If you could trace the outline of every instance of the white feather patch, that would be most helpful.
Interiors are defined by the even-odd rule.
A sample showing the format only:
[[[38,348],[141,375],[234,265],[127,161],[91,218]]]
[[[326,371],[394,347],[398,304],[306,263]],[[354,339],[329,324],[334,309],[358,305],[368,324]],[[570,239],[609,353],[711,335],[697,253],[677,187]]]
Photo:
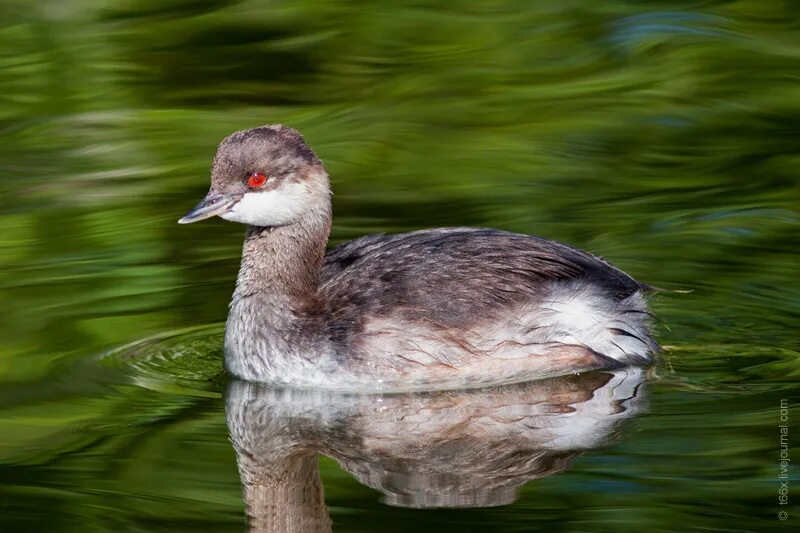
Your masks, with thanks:
[[[277,226],[290,224],[295,221],[308,209],[311,202],[311,192],[306,184],[294,182],[284,182],[276,189],[271,191],[251,192],[246,193],[238,203],[228,212],[219,216],[226,220],[257,226]]]

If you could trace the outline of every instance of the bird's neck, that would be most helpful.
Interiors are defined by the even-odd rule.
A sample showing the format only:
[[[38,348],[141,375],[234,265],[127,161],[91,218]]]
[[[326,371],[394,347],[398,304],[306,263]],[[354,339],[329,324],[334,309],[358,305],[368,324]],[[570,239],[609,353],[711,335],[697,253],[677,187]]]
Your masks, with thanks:
[[[302,313],[306,307],[314,305],[320,281],[320,273],[331,226],[330,202],[316,209],[310,210],[299,220],[290,225],[274,227],[249,227],[244,244],[241,265],[234,297],[234,304],[239,300],[257,297],[261,306],[268,306],[285,315]]]

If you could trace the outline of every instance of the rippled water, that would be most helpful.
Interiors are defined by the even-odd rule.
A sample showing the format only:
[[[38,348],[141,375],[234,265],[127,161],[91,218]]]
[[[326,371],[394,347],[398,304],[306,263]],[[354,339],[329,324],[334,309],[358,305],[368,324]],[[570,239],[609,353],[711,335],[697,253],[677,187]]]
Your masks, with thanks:
[[[246,513],[237,461],[251,434],[265,446],[281,434],[303,451],[318,452],[325,506],[295,513],[340,531],[687,531],[772,531],[798,521],[796,468],[788,506],[779,506],[780,426],[798,419],[800,280],[796,260],[800,161],[800,21],[792,2],[583,1],[402,3],[71,0],[32,3],[12,0],[0,4],[0,331],[0,525],[2,531],[242,530]],[[221,333],[240,253],[242,227],[220,221],[180,228],[174,222],[206,191],[210,157],[219,139],[234,130],[277,121],[299,128],[327,165],[335,190],[334,243],[368,233],[450,225],[490,226],[555,238],[601,254],[645,282],[682,292],[662,293],[653,300],[661,342],[668,347],[661,362],[627,398],[604,395],[615,376],[600,374],[477,395],[392,396],[380,401],[312,397],[227,383],[221,368]],[[574,438],[558,449],[537,430],[564,428]],[[309,463],[289,469],[309,475],[296,482],[317,490]],[[781,422],[781,400],[788,402],[788,422]],[[251,418],[248,404],[272,418]],[[418,509],[436,503],[459,508]]]

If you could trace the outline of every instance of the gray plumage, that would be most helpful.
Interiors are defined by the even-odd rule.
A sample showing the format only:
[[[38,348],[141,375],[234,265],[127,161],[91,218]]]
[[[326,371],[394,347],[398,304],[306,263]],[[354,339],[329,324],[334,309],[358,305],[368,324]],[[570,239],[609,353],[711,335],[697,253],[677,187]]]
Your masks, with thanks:
[[[597,256],[550,240],[489,229],[445,228],[394,235],[372,235],[344,244],[325,254],[331,222],[330,184],[323,166],[298,133],[282,125],[236,133],[223,141],[214,160],[210,195],[181,221],[189,222],[214,215],[250,224],[226,332],[226,366],[235,376],[255,380],[339,388],[377,388],[385,390],[474,387],[625,364],[647,364],[657,346],[650,333],[644,294],[649,288]],[[264,184],[254,188],[247,180],[254,171],[270,177]]]
[[[389,314],[398,308],[410,318],[426,318],[454,326],[467,326],[476,316],[541,297],[549,282],[580,280],[600,287],[617,301],[622,301],[639,291],[647,291],[646,287],[600,258],[560,243],[536,237],[483,228],[441,228],[394,235],[369,235],[341,245],[326,255],[322,273],[322,284],[333,314],[357,321],[367,314]]]

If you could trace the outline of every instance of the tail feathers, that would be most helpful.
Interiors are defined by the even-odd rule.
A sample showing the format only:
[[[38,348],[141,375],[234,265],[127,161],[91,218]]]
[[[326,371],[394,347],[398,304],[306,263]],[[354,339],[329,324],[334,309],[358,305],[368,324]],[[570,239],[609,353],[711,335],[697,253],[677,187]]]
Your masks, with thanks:
[[[555,334],[556,341],[571,344],[581,344],[600,354],[624,364],[643,365],[652,361],[659,348],[651,334],[650,321],[653,315],[648,311],[643,293],[637,292],[620,301],[593,286],[555,286],[542,306],[543,318]]]

